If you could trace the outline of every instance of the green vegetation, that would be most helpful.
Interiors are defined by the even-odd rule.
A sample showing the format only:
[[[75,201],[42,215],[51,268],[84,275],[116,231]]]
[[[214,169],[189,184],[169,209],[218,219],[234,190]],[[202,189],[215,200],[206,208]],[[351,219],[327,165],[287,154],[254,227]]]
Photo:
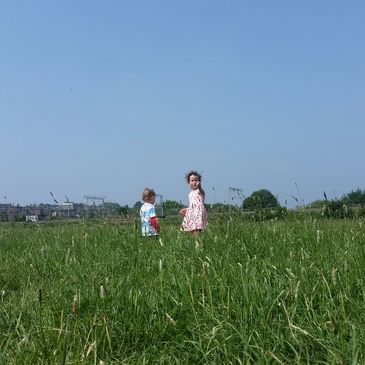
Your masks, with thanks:
[[[267,208],[271,208],[279,206],[279,203],[277,199],[269,190],[265,189],[261,189],[259,190],[254,192],[248,197],[243,201],[243,209],[251,210],[255,210]]]
[[[315,210],[321,209],[323,216],[327,218],[349,218],[356,217],[358,218],[365,217],[365,191],[358,189],[349,193],[344,195],[339,199],[327,199],[327,196],[324,192],[324,200],[316,200],[305,208]]]
[[[278,219],[256,222],[248,215],[211,215],[209,228],[196,239],[178,230],[179,219],[162,220],[162,233],[159,239],[143,239],[140,235],[138,222],[58,222],[0,224],[0,364],[294,364],[365,364],[365,276],[365,222],[360,219],[317,219],[306,213],[287,214],[283,220]]]
[[[358,190],[353,190],[349,193],[345,195],[342,199],[344,203],[350,205],[350,204],[365,205],[365,190],[357,189]]]

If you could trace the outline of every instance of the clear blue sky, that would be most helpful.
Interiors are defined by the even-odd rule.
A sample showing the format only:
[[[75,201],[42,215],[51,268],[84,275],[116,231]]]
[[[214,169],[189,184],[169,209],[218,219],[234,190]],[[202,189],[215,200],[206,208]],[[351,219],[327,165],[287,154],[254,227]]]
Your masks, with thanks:
[[[292,195],[306,203],[323,198],[323,191],[331,198],[365,186],[363,147],[365,130],[365,2],[327,0],[287,1],[155,1],[1,0],[0,5],[0,120],[1,127],[0,182],[1,201],[17,204],[51,203],[50,190],[60,202],[67,196],[75,202],[83,202],[86,194],[104,195],[108,201],[132,205],[139,200],[144,186],[152,187],[165,198],[187,202],[188,188],[184,180],[185,173],[192,168],[201,172],[208,203],[228,201],[228,186],[242,188],[245,196],[263,187],[276,194],[282,204],[295,205]]]

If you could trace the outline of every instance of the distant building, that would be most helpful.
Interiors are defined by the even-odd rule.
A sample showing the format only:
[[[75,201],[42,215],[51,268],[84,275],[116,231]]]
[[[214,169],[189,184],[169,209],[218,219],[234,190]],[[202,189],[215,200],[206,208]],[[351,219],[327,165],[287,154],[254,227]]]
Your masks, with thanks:
[[[37,222],[38,220],[38,215],[26,215],[25,218],[26,222]]]

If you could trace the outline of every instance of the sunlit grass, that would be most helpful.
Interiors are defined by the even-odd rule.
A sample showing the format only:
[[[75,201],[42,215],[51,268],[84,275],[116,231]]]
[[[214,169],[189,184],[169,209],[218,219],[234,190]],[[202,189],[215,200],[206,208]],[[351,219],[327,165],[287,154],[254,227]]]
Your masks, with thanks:
[[[210,219],[209,228],[196,239],[178,230],[178,224],[163,221],[160,240],[141,238],[138,226],[127,223],[97,223],[0,225],[0,334],[1,364],[111,364],[273,364],[277,363],[358,364],[365,362],[364,310],[365,306],[365,238],[364,223],[358,220],[336,221],[314,219],[310,217],[260,223],[252,223],[239,217]]]

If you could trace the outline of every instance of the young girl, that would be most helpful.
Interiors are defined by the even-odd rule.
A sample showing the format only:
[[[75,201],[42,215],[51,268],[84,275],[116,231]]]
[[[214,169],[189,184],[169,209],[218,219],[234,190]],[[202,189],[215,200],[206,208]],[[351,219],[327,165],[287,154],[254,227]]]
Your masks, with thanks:
[[[142,236],[158,236],[160,229],[154,205],[155,201],[156,195],[153,189],[145,188],[142,194],[142,199],[144,203],[141,207],[140,212],[141,226],[142,232]]]
[[[181,209],[180,213],[183,217],[182,228],[185,231],[190,231],[194,236],[207,226],[207,213],[204,204],[205,197],[205,193],[201,186],[201,176],[198,172],[194,171],[190,171],[186,176],[186,180],[192,190],[189,194],[189,204],[188,208]]]

